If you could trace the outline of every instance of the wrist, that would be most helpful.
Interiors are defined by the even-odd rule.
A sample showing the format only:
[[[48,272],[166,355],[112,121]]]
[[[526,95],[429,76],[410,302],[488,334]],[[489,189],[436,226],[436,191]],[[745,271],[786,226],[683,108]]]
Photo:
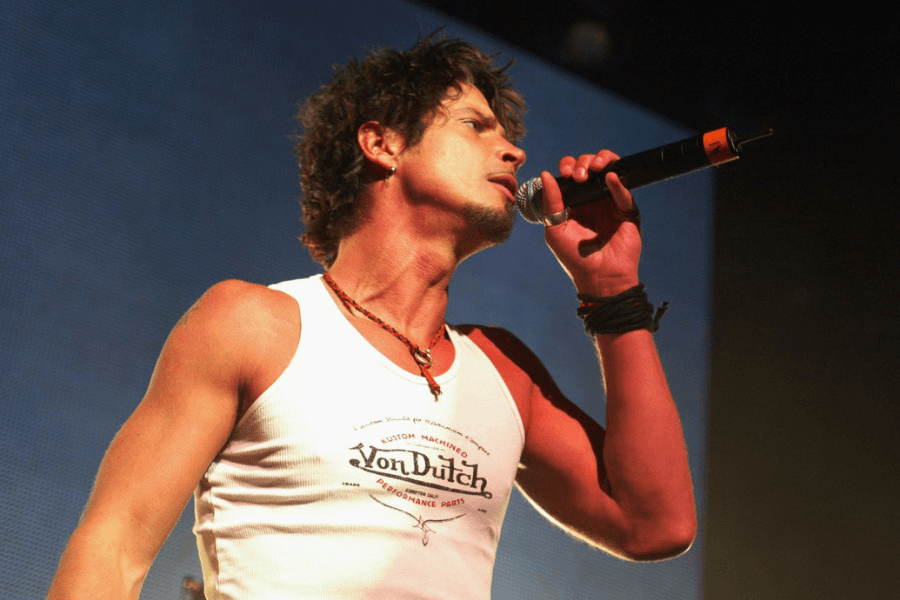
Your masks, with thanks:
[[[589,296],[599,298],[607,298],[619,295],[628,290],[640,285],[639,279],[636,275],[632,277],[608,278],[599,280],[576,283],[576,289],[579,296]]]
[[[586,333],[591,336],[616,335],[638,330],[656,331],[659,326],[659,321],[667,309],[668,303],[664,303],[655,311],[645,292],[643,284],[638,284],[612,296],[598,296],[578,294],[580,304],[576,312],[577,316],[583,320]]]

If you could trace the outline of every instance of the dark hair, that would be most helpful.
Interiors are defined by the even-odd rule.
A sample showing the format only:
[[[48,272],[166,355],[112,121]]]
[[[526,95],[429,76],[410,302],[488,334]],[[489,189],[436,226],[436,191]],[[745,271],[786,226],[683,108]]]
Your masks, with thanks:
[[[409,148],[418,142],[450,89],[466,82],[481,91],[511,141],[524,135],[524,100],[512,87],[507,72],[512,62],[498,68],[491,66],[496,55],[486,55],[474,46],[461,40],[445,39],[432,34],[407,51],[388,49],[374,50],[362,61],[351,59],[344,67],[335,66],[335,74],[331,81],[309,97],[296,116],[304,129],[294,149],[299,163],[302,194],[300,202],[306,231],[300,238],[314,259],[328,268],[335,260],[340,239],[357,225],[360,209],[357,200],[360,191],[368,182],[364,175],[365,160],[357,140],[358,129],[365,122],[374,121],[401,134]]]

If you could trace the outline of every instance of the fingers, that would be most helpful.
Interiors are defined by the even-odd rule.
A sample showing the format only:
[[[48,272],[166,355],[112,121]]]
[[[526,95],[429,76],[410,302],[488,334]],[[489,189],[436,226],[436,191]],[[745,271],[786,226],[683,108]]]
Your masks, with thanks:
[[[571,177],[576,181],[582,182],[587,180],[591,173],[603,171],[620,158],[618,155],[608,150],[601,150],[595,154],[583,154],[576,158],[569,156],[562,159],[559,164],[560,174],[564,177]],[[634,203],[630,193],[621,182],[616,174],[614,169],[606,175],[606,183],[614,199],[619,210],[626,213],[634,210]]]
[[[610,172],[606,176],[605,180],[616,206],[616,211],[615,218],[623,222],[627,221],[633,223],[637,228],[639,233],[641,230],[641,217],[640,212],[630,192],[622,184],[618,177],[614,172]]]
[[[618,176],[615,172],[611,172],[606,175],[605,180],[607,186],[615,202],[618,209],[623,213],[629,213],[637,209],[631,194],[627,188],[622,184]]]
[[[566,156],[560,160],[559,167],[559,171],[561,176],[566,177],[571,177],[575,169],[576,161],[574,157],[570,156]]]
[[[586,154],[580,155],[577,159],[571,156],[567,156],[560,161],[559,166],[560,174],[564,177],[571,177],[576,181],[582,182],[586,180],[592,172],[597,172],[603,170],[613,162],[619,159],[618,155],[608,150],[602,150],[595,154]]]
[[[622,183],[615,171],[615,161],[619,160],[619,156],[608,150],[601,150],[595,154],[583,154],[578,157],[568,156],[560,160],[559,169],[561,177],[570,177],[577,182],[584,182],[593,174],[609,169],[605,176],[605,182],[611,194],[616,208],[611,215],[615,220],[633,222],[640,230],[640,215],[629,191]],[[544,207],[545,215],[558,214],[563,208],[561,193],[557,197],[558,187],[545,180],[545,190],[552,185],[553,192],[549,195],[545,194],[545,202]]]

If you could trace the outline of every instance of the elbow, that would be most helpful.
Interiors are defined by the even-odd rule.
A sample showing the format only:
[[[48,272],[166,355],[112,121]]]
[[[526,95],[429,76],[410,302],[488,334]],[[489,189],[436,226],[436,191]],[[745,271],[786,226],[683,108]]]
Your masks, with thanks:
[[[690,519],[686,519],[676,527],[671,529],[659,544],[656,550],[656,557],[650,560],[663,560],[676,557],[687,553],[692,546],[696,538],[697,530],[697,526],[695,517]]]
[[[624,550],[625,558],[634,561],[657,561],[669,559],[679,556],[687,552],[692,546],[697,534],[697,523],[694,514],[688,517],[673,519],[666,523],[643,527],[641,531],[636,531]]]

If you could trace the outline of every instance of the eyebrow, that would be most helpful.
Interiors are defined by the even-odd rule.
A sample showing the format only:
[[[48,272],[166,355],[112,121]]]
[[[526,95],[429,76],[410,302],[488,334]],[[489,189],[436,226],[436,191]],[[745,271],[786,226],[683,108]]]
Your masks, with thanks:
[[[468,106],[456,108],[449,110],[451,115],[458,116],[468,114],[475,116],[490,128],[499,128],[502,136],[508,140],[505,129],[500,124],[498,119],[493,115],[488,115],[476,108]]]

